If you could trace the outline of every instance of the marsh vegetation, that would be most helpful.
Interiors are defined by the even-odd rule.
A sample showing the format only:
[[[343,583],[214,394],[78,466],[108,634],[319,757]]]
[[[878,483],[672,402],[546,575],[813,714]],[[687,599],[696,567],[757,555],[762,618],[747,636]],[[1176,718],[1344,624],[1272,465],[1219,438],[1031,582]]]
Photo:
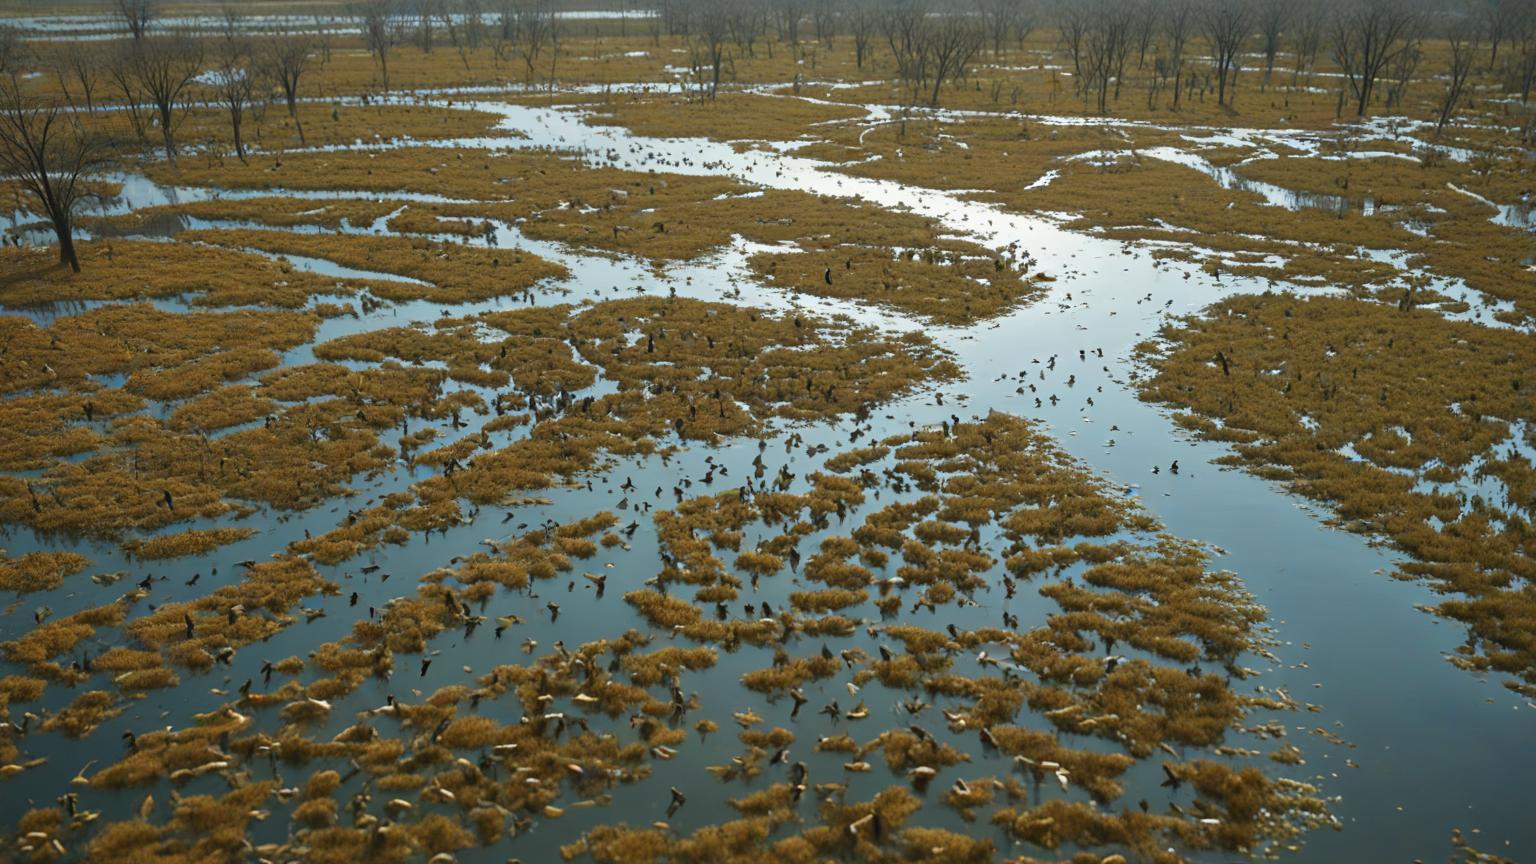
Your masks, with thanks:
[[[29,861],[924,861],[1497,860],[1532,858],[1529,732],[1536,709],[1536,108],[1536,6],[1528,0],[666,0],[569,5],[551,0],[384,0],[296,5],[88,2],[0,14],[0,592],[0,857]]]

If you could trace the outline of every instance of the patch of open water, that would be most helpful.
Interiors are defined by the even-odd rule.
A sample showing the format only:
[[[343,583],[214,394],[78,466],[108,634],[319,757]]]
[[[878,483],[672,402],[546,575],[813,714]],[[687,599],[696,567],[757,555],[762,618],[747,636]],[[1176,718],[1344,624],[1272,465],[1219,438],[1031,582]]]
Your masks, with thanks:
[[[1409,860],[1441,854],[1453,827],[1479,828],[1483,848],[1516,857],[1536,855],[1528,780],[1536,769],[1536,751],[1528,746],[1536,709],[1489,680],[1457,670],[1443,660],[1465,637],[1464,629],[1414,610],[1437,599],[1426,587],[1388,579],[1395,556],[1361,537],[1325,528],[1321,514],[1273,484],[1211,464],[1227,448],[1183,436],[1162,410],[1135,398],[1131,350],[1172,315],[1194,313],[1227,294],[1265,291],[1258,280],[1213,280],[1189,267],[1158,265],[1147,253],[941,192],[830,173],[825,165],[789,153],[749,151],[698,139],[654,139],[584,123],[580,111],[482,103],[520,134],[501,146],[576,146],[592,164],[729,176],[762,186],[859,197],[882,206],[908,208],[1000,250],[1016,242],[1058,278],[1048,298],[972,328],[921,327],[954,354],[968,376],[941,406],[924,393],[875,411],[876,436],[997,408],[1043,423],[1064,449],[1142,501],[1176,535],[1215,544],[1226,552],[1213,564],[1236,571],[1273,617],[1282,664],[1264,667],[1259,683],[1321,706],[1321,712],[1278,714],[1309,761],[1292,774],[1321,781],[1345,830],[1309,834],[1298,860]],[[510,523],[491,507],[456,528],[365,556],[399,579],[391,587],[357,570],[364,560],[322,570],[373,605],[412,588],[414,577],[521,524],[577,518],[614,505],[619,480],[629,476],[642,491],[705,474],[705,456],[745,477],[757,442],[737,439],[713,448],[695,445],[671,459],[622,459],[587,488],[549,490],[549,503],[514,507]],[[501,224],[493,242],[528,249],[571,268],[567,301],[674,291],[680,296],[843,315],[890,331],[921,326],[897,313],[763,288],[747,276],[745,243],[659,274],[642,262],[534,242]],[[612,635],[634,614],[617,597],[651,574],[657,548],[645,518],[629,553],[605,550],[578,569],[615,568],[606,601],[556,582],[538,583],[529,594],[499,593],[483,614],[522,613],[528,622],[498,643],[484,629],[470,638],[447,632],[430,646],[443,652],[431,673],[409,683],[426,691],[461,679],[460,667],[517,661],[520,639],[581,641],[569,622],[606,621],[593,635]],[[345,632],[352,615],[344,596],[310,601],[332,613],[237,654],[233,669],[206,675],[187,674],[175,693],[153,693],[82,745],[36,735],[28,747],[55,757],[28,778],[28,788],[62,790],[80,761],[110,754],[121,731],[157,726],[225,701],[207,690],[254,676],[261,661],[304,652]],[[466,860],[544,859],[586,826],[617,821],[650,822],[665,808],[652,789],[675,784],[690,796],[676,823],[684,830],[732,817],[718,783],[702,769],[740,752],[734,736],[727,731],[690,743],[646,785],[618,788],[611,807],[575,812]],[[157,603],[194,596],[184,577],[202,571],[204,590],[232,577],[238,559],[260,559],[310,531],[333,528],[346,508],[408,485],[422,473],[405,467],[359,485],[359,496],[305,513],[253,516],[261,534],[210,555],[161,564],[135,564],[109,545],[7,531],[11,553],[76,547],[97,560],[91,571],[157,572],[172,577],[154,589]],[[728,712],[767,705],[735,683],[742,672],[766,665],[766,654],[744,650],[685,680],[685,689],[739,695],[706,700],[704,713],[731,730]],[[441,316],[441,305],[419,301],[323,322],[317,340]],[[111,596],[77,576],[56,593],[27,599],[26,608],[46,602],[61,614]],[[980,607],[918,617],[927,626],[995,624],[1002,599],[983,595]],[[324,733],[339,731],[355,710],[384,702],[385,686],[372,680],[338,704]],[[1126,801],[1168,799],[1150,762],[1128,776]],[[854,424],[846,422],[796,427],[809,444],[826,443],[835,454]],[[135,206],[216,193],[132,183]],[[822,460],[783,452],[781,436],[769,442],[770,470],[784,463],[803,478]],[[923,821],[998,837],[1002,850],[1013,846],[988,825],[964,826],[934,801]],[[818,715],[798,721],[796,753],[836,727]],[[1047,607],[1027,590],[1006,609],[1035,621]],[[854,780],[849,797],[867,797],[889,781],[879,772]],[[564,607],[559,627],[535,613],[543,599],[555,595]],[[505,299],[449,308],[454,316],[516,305]],[[877,718],[896,706],[869,687],[869,707]],[[810,758],[813,780],[839,773],[830,760]],[[1318,726],[1352,743],[1349,750],[1307,733]],[[1007,771],[980,752],[970,772]],[[7,797],[0,814],[13,821],[26,802]],[[1061,399],[1036,408],[1027,384]],[[808,689],[814,702],[836,697],[830,685]],[[211,778],[187,785],[184,795],[217,787]],[[308,347],[286,355],[285,363],[306,362]],[[935,727],[940,737],[960,747],[970,744]],[[1151,472],[1177,459],[1183,472]],[[492,433],[497,445],[525,432]],[[789,585],[768,586],[778,603]],[[1034,364],[1056,355],[1056,370]],[[6,629],[24,626],[13,614]]]

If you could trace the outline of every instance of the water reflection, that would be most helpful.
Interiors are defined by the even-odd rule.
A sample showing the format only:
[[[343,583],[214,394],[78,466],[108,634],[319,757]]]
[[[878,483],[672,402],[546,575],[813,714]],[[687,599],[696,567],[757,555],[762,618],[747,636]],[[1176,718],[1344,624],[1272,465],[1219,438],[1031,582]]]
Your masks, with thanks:
[[[1309,759],[1306,772],[1334,795],[1346,831],[1309,837],[1299,860],[1409,860],[1441,848],[1453,826],[1478,827],[1509,855],[1536,854],[1528,819],[1534,798],[1525,791],[1536,762],[1529,740],[1533,712],[1518,697],[1442,661],[1465,637],[1459,627],[1421,614],[1413,607],[1439,599],[1426,587],[1386,579],[1394,556],[1357,536],[1327,529],[1319,515],[1269,482],[1214,466],[1226,448],[1182,436],[1164,412],[1137,399],[1132,351],[1173,315],[1194,313],[1227,295],[1268,289],[1260,280],[1215,279],[1124,246],[947,193],[830,173],[826,164],[774,149],[743,152],[713,141],[638,137],[619,127],[590,127],[579,109],[527,107],[482,100],[469,107],[500,112],[509,134],[497,147],[575,147],[590,164],[730,177],[761,186],[857,197],[887,207],[907,207],[999,250],[1017,242],[1059,279],[1042,302],[972,327],[922,327],[953,352],[968,378],[943,406],[922,393],[876,413],[876,437],[997,407],[1044,423],[1067,451],[1143,501],[1175,534],[1216,544],[1226,551],[1218,563],[1237,572],[1273,616],[1282,664],[1264,663],[1263,683],[1319,705],[1319,714],[1274,715]],[[525,248],[571,269],[566,300],[597,299],[640,291],[847,317],[888,330],[914,330],[919,324],[891,310],[763,288],[748,272],[750,245],[740,242],[705,259],[656,269],[645,262],[528,240],[512,225],[498,224],[492,242],[500,248]],[[515,525],[576,518],[612,505],[614,478],[631,477],[639,488],[671,487],[679,476],[702,476],[708,460],[744,470],[759,450],[754,441],[725,441],[716,447],[693,446],[665,461],[656,457],[622,459],[588,491],[582,487],[550,489],[541,501],[487,511],[463,524],[366,556],[401,575],[428,572]],[[290,627],[219,675],[191,675],[174,699],[152,699],[103,726],[84,746],[38,735],[28,743],[55,757],[27,780],[39,788],[63,788],[83,757],[108,756],[118,734],[167,722],[159,712],[208,711],[225,700],[207,691],[257,674],[261,660],[306,652],[343,632],[351,616],[342,596],[311,602],[330,616]],[[301,513],[260,512],[246,522],[262,528],[259,537],[156,569],[173,577],[156,590],[159,603],[192,597],[183,577],[219,566],[221,578],[232,578],[233,561],[262,558],[287,543],[336,525],[339,507]],[[613,806],[580,812],[471,859],[552,860],[558,844],[596,823],[658,819],[653,784],[616,790]],[[740,750],[731,734],[691,743],[666,771],[693,801],[677,821],[684,830],[733,815],[703,765],[723,763]],[[566,608],[560,626],[530,614],[544,599],[506,592],[492,600],[486,615],[520,612],[530,621],[524,634],[550,645],[584,619],[607,636],[626,613],[613,602],[540,584]],[[444,654],[417,686],[426,690],[457,681],[461,664],[481,670],[510,652],[483,633],[433,643]],[[146,569],[108,543],[8,530],[7,545],[15,555],[34,549],[77,548],[97,560],[91,572]],[[440,305],[417,301],[322,323],[319,340],[440,317]],[[286,194],[344,197],[350,194],[164,188],[125,174],[121,210],[219,196]],[[614,567],[614,594],[648,576],[657,551],[653,534],[637,532],[630,553],[606,550],[583,567]],[[1036,408],[1017,383],[1053,355],[1077,378],[1070,389],[1057,377],[1048,383],[1065,398]],[[743,651],[688,684],[708,692],[738,694],[737,677],[763,660]],[[323,572],[375,604],[402,590],[359,572],[355,561]],[[384,702],[384,687],[371,681],[338,705],[319,735],[333,734],[353,711]],[[359,502],[407,488],[426,469],[405,467],[359,483]],[[796,426],[808,442],[838,450],[849,437],[851,422]],[[40,596],[60,614],[103,600],[99,592],[72,589]],[[1147,764],[1128,776],[1126,800],[1160,795],[1156,765]],[[769,707],[759,696],[705,700],[726,729],[731,711]],[[995,621],[996,608],[945,611],[946,618],[965,628]],[[840,730],[821,718],[808,718],[796,730],[805,743]],[[864,797],[888,781],[879,774],[854,779],[850,797]],[[930,822],[972,831],[943,808],[931,805],[923,815]],[[505,299],[454,307],[455,316],[508,307]],[[820,458],[798,455],[791,461],[801,477],[817,469]],[[285,366],[309,361],[313,355],[307,346],[284,355]],[[1016,613],[1043,615],[1043,602],[1030,596]],[[151,235],[193,225],[172,219],[151,227]],[[1176,460],[1188,467],[1177,475],[1149,470]],[[0,812],[13,821],[24,805],[8,798]],[[107,817],[123,817],[135,802],[119,801]],[[279,837],[282,825],[258,826],[259,836]],[[1355,745],[1340,747],[1313,729],[1341,736]],[[870,696],[877,717],[895,707]],[[978,770],[1004,770],[977,753]],[[498,447],[526,432],[497,432]],[[1189,159],[1175,149],[1153,158]],[[1276,206],[1313,206],[1287,197]],[[1320,206],[1358,206],[1322,198]],[[941,731],[948,744],[971,744]],[[315,258],[304,266],[335,268]],[[616,385],[600,379],[593,393]]]

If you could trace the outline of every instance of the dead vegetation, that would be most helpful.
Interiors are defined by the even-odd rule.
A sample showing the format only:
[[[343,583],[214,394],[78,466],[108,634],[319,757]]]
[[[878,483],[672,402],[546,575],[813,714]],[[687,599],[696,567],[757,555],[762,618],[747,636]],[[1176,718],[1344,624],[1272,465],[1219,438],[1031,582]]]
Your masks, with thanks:
[[[1342,527],[1385,535],[1415,559],[1401,568],[1409,578],[1428,578],[1456,597],[1437,605],[1438,612],[1468,623],[1470,638],[1456,660],[1520,677],[1524,689],[1536,683],[1536,638],[1528,626],[1529,584],[1536,575],[1529,524],[1535,514],[1528,438],[1534,411],[1527,334],[1446,320],[1436,313],[1339,298],[1304,298],[1278,294],[1235,298],[1160,334],[1167,344],[1142,346],[1156,373],[1142,384],[1144,398],[1185,409],[1176,419],[1200,435],[1234,444],[1231,461],[1330,505]],[[1503,493],[1470,495],[1458,490],[1479,480]]]
[[[242,685],[216,686],[211,710],[142,729],[70,795],[21,815],[14,836],[28,859],[440,861],[611,802],[616,786],[642,782],[663,803],[681,751],[737,723],[729,754],[707,769],[737,817],[711,826],[607,814],[560,852],[599,861],[992,861],[994,841],[925,826],[930,805],[1075,861],[1178,860],[1206,853],[1269,855],[1331,819],[1318,787],[1287,778],[1300,750],[1249,761],[1235,745],[1252,713],[1295,707],[1244,685],[1269,645],[1263,609],[1197,545],[1172,537],[1021,420],[1001,414],[876,438],[873,412],[960,372],[933,340],[797,314],[670,297],[456,313],[380,327],[378,300],[464,304],[554,290],[565,269],[530,253],[475,245],[500,230],[667,267],[748,240],[753,274],[778,289],[893,308],[929,324],[976,325],[1044,293],[1027,250],[994,251],[905,212],[640,164],[596,169],[577,151],[413,147],[292,151],[292,119],[267,117],[249,163],[224,157],[216,118],[194,108],[179,135],[210,149],[146,169],[161,181],[272,193],[146,209],[97,221],[73,277],[33,249],[0,252],[0,304],[62,307],[54,319],[1,318],[0,518],[50,537],[111,540],[140,563],[213,554],[288,513],[333,508],[336,526],[232,567],[175,601],[154,593],[154,578],[64,616],[44,614],[0,648],[13,673],[0,678],[0,780],[42,767],[29,728],[84,739],[149,697],[183,693],[280,634],[291,640]],[[1333,504],[1350,527],[1386,533],[1419,560],[1404,569],[1458,593],[1439,607],[1473,633],[1456,662],[1530,678],[1530,415],[1524,336],[1444,320],[1458,306],[1425,286],[1401,300],[1398,267],[1354,253],[1388,249],[1510,304],[1504,323],[1528,322],[1525,236],[1489,222],[1490,207],[1449,183],[1507,202],[1529,183],[1524,162],[1320,158],[1297,153],[1256,161],[1257,148],[1149,126],[1031,124],[1014,111],[1084,112],[1091,93],[1048,66],[1055,35],[1019,34],[1016,63],[996,57],[935,94],[973,115],[871,114],[866,102],[912,103],[911,82],[875,82],[847,40],[739,50],[729,83],[794,81],[776,95],[723,92],[708,102],[655,94],[515,96],[532,104],[589,103],[594,123],[737,142],[790,141],[847,173],[957,191],[1231,273],[1353,289],[1357,299],[1239,298],[1162,335],[1147,398],[1188,409],[1184,426],[1235,443],[1237,462]],[[762,442],[751,470],[655,489],[626,489],[614,512],[517,528],[424,573],[376,573],[395,544],[419,549],[486,511],[546,508],[591,484],[617,485],[610,462],[752,439]],[[310,145],[481,135],[495,115],[453,107],[337,101],[298,108]],[[599,40],[562,68],[565,82],[662,80],[689,43],[660,34]],[[503,53],[459,48],[394,54],[393,87],[507,82]],[[1253,94],[1244,84],[1241,122],[1323,130],[1332,122],[1333,94],[1292,86]],[[73,590],[90,561],[72,552],[0,555],[0,588],[22,594]],[[1238,177],[1346,200],[1339,211],[1275,208],[1241,186],[1137,151],[1179,146]],[[852,419],[859,431],[818,469],[764,463],[780,431]],[[378,84],[373,57],[344,40],[314,73],[328,93],[361,94]],[[1138,98],[1113,103],[1117,115],[1167,120],[1167,93],[1138,65]],[[477,672],[437,657],[478,633],[501,661]],[[1188,92],[1180,123],[1228,125],[1232,108],[1203,98]],[[612,616],[561,616],[558,599],[579,590],[618,604]],[[280,259],[305,256],[398,278],[332,279]],[[657,537],[661,558],[615,567],[640,529]],[[137,820],[87,809],[126,791],[141,797]],[[348,625],[322,645],[295,626],[330,614]],[[1509,136],[1466,129],[1447,141],[1495,152]],[[395,471],[412,476],[363,502],[339,500]],[[547,614],[561,639],[516,638],[529,616]],[[1169,791],[1131,805],[1127,789],[1160,772]],[[1499,502],[1455,492],[1473,478],[1506,491]],[[1367,217],[1348,203],[1364,193],[1393,210]],[[177,303],[258,309],[164,312]],[[173,242],[130,239],[169,224]],[[805,713],[837,731],[813,741]]]

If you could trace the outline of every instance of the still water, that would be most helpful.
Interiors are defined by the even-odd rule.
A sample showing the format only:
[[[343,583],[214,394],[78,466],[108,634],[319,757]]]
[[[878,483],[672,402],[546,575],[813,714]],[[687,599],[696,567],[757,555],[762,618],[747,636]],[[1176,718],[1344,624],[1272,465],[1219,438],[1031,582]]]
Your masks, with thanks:
[[[1270,614],[1279,662],[1244,658],[1263,673],[1255,682],[1320,709],[1276,714],[1307,759],[1288,774],[1320,784],[1343,828],[1310,832],[1293,861],[1427,861],[1445,856],[1453,827],[1470,832],[1480,849],[1519,858],[1536,856],[1536,796],[1525,783],[1536,771],[1536,707],[1490,680],[1455,669],[1443,658],[1466,638],[1464,630],[1415,609],[1436,599],[1426,587],[1390,579],[1394,553],[1324,525],[1324,516],[1274,484],[1211,464],[1225,448],[1188,439],[1163,411],[1135,398],[1133,349],[1172,316],[1193,314],[1225,295],[1266,291],[1257,281],[1213,280],[1193,267],[1157,262],[1141,251],[941,192],[836,174],[784,146],[745,150],[700,139],[654,139],[585,124],[579,108],[541,108],[486,100],[461,106],[501,113],[506,137],[478,141],[479,146],[571,148],[595,165],[725,176],[766,187],[848,196],[933,217],[952,232],[1002,250],[1015,243],[1056,279],[1047,296],[1015,312],[968,327],[932,327],[894,312],[762,288],[748,276],[744,240],[704,260],[656,270],[643,262],[530,240],[510,224],[499,224],[490,243],[524,249],[566,265],[573,276],[536,297],[539,304],[618,298],[639,291],[843,316],[895,333],[921,329],[953,354],[967,377],[943,388],[942,406],[929,390],[873,412],[874,438],[993,410],[1019,414],[1039,424],[1068,452],[1142,504],[1174,534],[1220,547],[1213,566],[1235,571]],[[27,790],[47,790],[46,804],[87,760],[113,761],[121,733],[178,723],[227,701],[207,691],[255,677],[262,661],[307,652],[348,632],[354,613],[344,596],[355,589],[372,606],[412,589],[414,578],[522,524],[574,520],[613,506],[624,478],[645,490],[704,475],[706,457],[744,478],[758,452],[757,441],[730,441],[715,447],[694,445],[665,464],[658,458],[622,459],[586,487],[551,490],[546,502],[484,511],[472,522],[321,571],[342,585],[342,596],[309,601],[329,614],[238,653],[231,669],[187,674],[175,692],[154,692],[82,743],[34,733],[25,749],[51,758],[0,801],[0,819],[10,824],[28,807]],[[649,523],[641,517],[630,551],[604,549],[577,569],[610,573],[606,600],[555,580],[493,598],[483,615],[522,614],[516,640],[446,632],[430,645],[441,652],[427,676],[407,682],[426,693],[502,663],[521,662],[518,639],[577,644],[644,624],[619,598],[657,572],[657,547]],[[170,577],[154,590],[156,602],[185,599],[235,577],[240,559],[262,559],[310,531],[322,533],[364,500],[405,488],[425,474],[403,467],[360,488],[359,498],[291,516],[263,512],[242,523],[261,527],[258,536],[199,558],[138,565],[107,544],[9,530],[2,540],[13,556],[37,549],[78,549],[96,563],[56,592],[29,597],[0,620],[0,638],[24,632],[37,605],[63,615],[114,596],[87,581],[89,573],[122,570]],[[685,831],[736,815],[723,802],[747,790],[719,785],[702,767],[726,762],[741,749],[729,730],[686,745],[645,782],[615,788],[611,807],[575,811],[489,849],[463,853],[461,861],[549,860],[584,828],[611,822],[649,823],[663,817],[666,786],[677,786],[690,800],[673,822]],[[685,689],[706,694],[703,713],[731,731],[730,712],[752,708],[773,719],[785,712],[736,684],[741,673],[767,665],[767,653],[746,648],[685,679]],[[1002,608],[1036,623],[1051,605],[1027,590],[1005,607],[998,592],[970,609],[944,608],[915,622],[931,627],[995,624]],[[825,458],[786,453],[781,441],[793,431],[836,452],[848,447],[849,421],[781,428],[767,448],[770,470],[785,463],[803,479]],[[418,301],[322,323],[316,340],[441,317],[442,305]],[[813,780],[840,775],[835,757],[808,752],[816,737],[845,731],[808,710],[796,722],[796,758],[808,761]],[[136,207],[250,192],[165,187],[126,175],[124,199]],[[325,739],[351,723],[354,712],[384,703],[388,685],[372,680],[338,703],[314,739]],[[1041,854],[1013,843],[984,820],[967,825],[932,800],[919,821],[994,837],[1004,854]],[[1128,773],[1124,801],[1170,799],[1151,760]],[[963,776],[1007,772],[1006,757],[975,752]],[[892,781],[881,769],[852,781],[849,799],[868,797]],[[320,259],[292,259],[296,267],[337,276],[378,278]],[[140,792],[92,803],[123,819],[142,797]],[[869,689],[872,722],[895,714],[895,699]],[[455,316],[520,305],[505,299],[452,307]],[[782,606],[792,585],[766,579],[764,597]],[[836,697],[837,683],[807,687],[813,706]],[[45,319],[90,306],[10,311]],[[1019,374],[1059,400],[1037,406]],[[255,841],[282,840],[282,824],[257,826]],[[158,228],[156,233],[229,224],[189,221]],[[214,777],[189,783],[182,794],[218,790]],[[53,687],[44,702],[55,711],[73,694]],[[389,584],[359,571],[368,562],[396,576]],[[287,352],[286,365],[312,361],[308,346]],[[938,727],[935,734],[959,748],[975,743]],[[540,612],[556,596],[563,609],[557,624]],[[444,438],[478,435],[479,417]],[[1072,740],[1074,746],[1110,749],[1104,742]],[[257,715],[258,726],[276,728],[271,713]],[[1042,363],[1054,355],[1058,365],[1041,379]],[[195,589],[183,584],[192,572],[205,576]],[[1151,471],[1179,460],[1182,472]],[[500,444],[524,433],[493,433]],[[383,231],[382,223],[347,230]]]

